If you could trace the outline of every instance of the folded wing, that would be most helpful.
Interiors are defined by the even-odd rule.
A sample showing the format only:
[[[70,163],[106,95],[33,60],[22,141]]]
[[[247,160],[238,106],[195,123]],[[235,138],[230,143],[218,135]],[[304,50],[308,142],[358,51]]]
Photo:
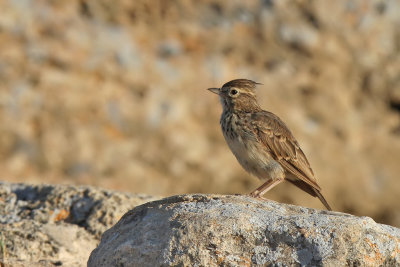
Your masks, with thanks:
[[[267,111],[261,111],[252,115],[253,130],[259,141],[265,145],[266,149],[268,149],[275,160],[279,162],[287,171],[302,181],[319,191],[321,190],[315,179],[314,174],[306,157],[295,138],[285,124],[275,115]],[[308,186],[303,187],[299,186],[302,183],[298,183],[299,188],[300,187],[307,192],[311,190],[305,190]],[[311,189],[312,195],[316,195]],[[293,183],[297,185],[295,180]]]

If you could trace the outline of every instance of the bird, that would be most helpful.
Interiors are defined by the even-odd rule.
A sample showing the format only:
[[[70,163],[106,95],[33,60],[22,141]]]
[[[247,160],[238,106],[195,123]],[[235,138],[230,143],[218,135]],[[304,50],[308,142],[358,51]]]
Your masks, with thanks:
[[[235,79],[226,83],[220,88],[208,88],[208,90],[218,95],[223,108],[222,114],[220,118],[220,125],[226,142],[240,164],[247,172],[255,176],[265,182],[249,194],[251,196],[255,198],[260,198],[268,191],[284,181],[288,181],[312,196],[317,197],[328,210],[332,210],[329,204],[321,193],[321,188],[318,184],[309,162],[292,133],[283,121],[276,115],[271,112],[262,109],[257,101],[256,92],[256,86],[262,84],[246,79]]]

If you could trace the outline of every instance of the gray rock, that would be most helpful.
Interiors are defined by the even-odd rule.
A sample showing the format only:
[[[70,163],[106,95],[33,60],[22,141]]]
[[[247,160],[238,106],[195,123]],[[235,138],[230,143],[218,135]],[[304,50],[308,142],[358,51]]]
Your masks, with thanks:
[[[358,217],[343,213],[322,211],[278,203],[266,200],[258,200],[245,196],[191,195],[182,195],[168,198],[139,206],[125,214],[117,224],[103,234],[100,245],[91,253],[88,263],[89,267],[102,266],[309,266],[398,266],[400,262],[400,229],[385,225],[378,224],[368,217]]]
[[[99,241],[100,234],[117,222],[124,213],[138,205],[153,199],[147,196],[119,193],[86,186],[36,185],[4,183],[0,182],[0,266],[85,266],[90,253],[95,248]]]

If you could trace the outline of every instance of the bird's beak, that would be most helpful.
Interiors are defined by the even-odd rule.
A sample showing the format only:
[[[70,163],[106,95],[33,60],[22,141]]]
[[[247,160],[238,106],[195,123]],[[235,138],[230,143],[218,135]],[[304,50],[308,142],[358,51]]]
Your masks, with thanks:
[[[219,95],[220,93],[220,88],[208,88],[209,92],[210,90],[211,92]]]

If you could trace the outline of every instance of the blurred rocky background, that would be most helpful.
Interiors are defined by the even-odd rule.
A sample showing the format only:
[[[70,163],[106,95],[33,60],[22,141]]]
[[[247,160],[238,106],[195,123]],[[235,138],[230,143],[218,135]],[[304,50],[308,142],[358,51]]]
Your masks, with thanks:
[[[87,184],[128,192],[164,196],[193,192],[226,194],[251,192],[261,182],[246,174],[229,150],[219,128],[220,105],[217,97],[206,90],[236,78],[248,78],[264,84],[258,88],[261,106],[280,116],[292,130],[308,157],[326,197],[335,210],[373,217],[378,222],[400,227],[400,2],[395,0],[381,1],[273,1],[269,0],[247,1],[177,1],[47,0],[0,0],[0,171],[2,180],[15,182]],[[289,184],[283,184],[267,194],[267,198],[303,206],[323,208],[318,201]]]

